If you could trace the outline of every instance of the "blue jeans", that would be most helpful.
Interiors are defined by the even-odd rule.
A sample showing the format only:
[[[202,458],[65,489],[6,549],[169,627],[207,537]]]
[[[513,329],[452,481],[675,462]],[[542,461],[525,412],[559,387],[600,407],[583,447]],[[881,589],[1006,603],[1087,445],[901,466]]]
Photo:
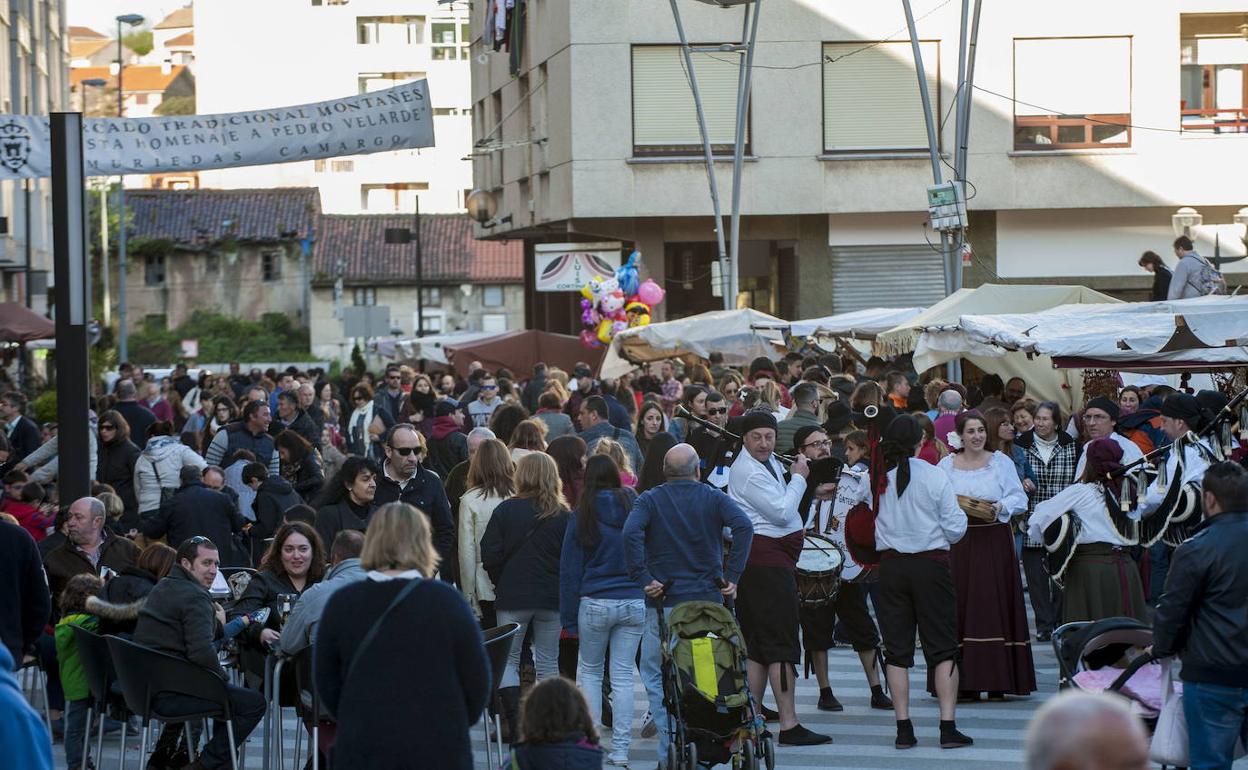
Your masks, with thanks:
[[[647,693],[651,716],[658,729],[658,740],[657,751],[660,767],[667,755],[667,747],[669,738],[667,714],[663,700],[663,688],[661,668],[661,650],[656,609],[647,605],[645,609],[645,628],[641,643],[640,674]],[[664,617],[670,616],[671,608],[664,608]]]
[[[82,767],[84,762],[83,751],[84,737],[89,726],[86,722],[88,709],[90,705],[89,699],[67,701],[65,705],[64,718],[65,729],[64,736],[64,743],[68,770],[77,770]]]
[[[532,626],[532,650],[537,679],[540,680],[558,675],[559,640],[561,624],[558,610],[498,610],[496,623],[503,625],[514,622],[521,625],[513,639],[505,671],[499,684],[499,688],[520,687],[520,665],[524,642],[528,627]]]
[[[591,714],[596,724],[601,723],[601,704],[605,657],[609,645],[613,721],[610,759],[627,762],[634,711],[633,686],[633,668],[645,621],[645,600],[581,598],[578,616],[579,652],[577,678],[588,702]]]
[[[1183,683],[1183,703],[1189,738],[1190,770],[1231,770],[1235,747],[1238,742],[1248,743],[1248,688],[1188,682]]]
[[[214,649],[218,651],[231,639],[238,635],[248,625],[243,617],[237,617],[225,623],[222,636],[213,642]]]

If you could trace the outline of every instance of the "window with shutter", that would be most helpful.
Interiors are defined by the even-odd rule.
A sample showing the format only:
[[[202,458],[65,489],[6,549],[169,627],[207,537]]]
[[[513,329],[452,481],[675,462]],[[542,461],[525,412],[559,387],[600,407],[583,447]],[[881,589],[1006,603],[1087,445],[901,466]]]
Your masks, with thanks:
[[[880,43],[860,42],[824,43],[823,86],[824,133],[824,151],[828,153],[846,153],[870,151],[927,151],[928,145],[925,122],[911,46],[908,41],[888,41]],[[922,40],[920,46],[933,112],[940,114],[939,63],[939,42]]]
[[[632,47],[633,142],[635,156],[669,156],[702,154],[702,143],[693,96],[680,45],[641,45]],[[736,113],[739,71],[739,53],[700,53],[694,52],[692,56],[713,153],[731,155],[735,139]],[[745,136],[745,154],[751,153],[748,113]]]
[[[1120,147],[1130,146],[1131,94],[1131,37],[1126,37],[1014,39],[1015,150]]]

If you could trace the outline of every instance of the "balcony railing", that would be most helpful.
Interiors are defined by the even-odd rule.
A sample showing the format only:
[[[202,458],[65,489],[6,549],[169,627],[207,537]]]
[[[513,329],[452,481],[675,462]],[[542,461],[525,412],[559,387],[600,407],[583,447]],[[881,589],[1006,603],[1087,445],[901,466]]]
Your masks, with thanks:
[[[1219,109],[1197,109],[1181,109],[1181,128],[1183,132],[1219,133],[1248,133],[1248,109],[1241,108]]]
[[[1100,114],[1096,115],[1057,115],[1015,116],[1015,150],[1027,150],[1083,149],[1129,147],[1131,143],[1130,114]]]

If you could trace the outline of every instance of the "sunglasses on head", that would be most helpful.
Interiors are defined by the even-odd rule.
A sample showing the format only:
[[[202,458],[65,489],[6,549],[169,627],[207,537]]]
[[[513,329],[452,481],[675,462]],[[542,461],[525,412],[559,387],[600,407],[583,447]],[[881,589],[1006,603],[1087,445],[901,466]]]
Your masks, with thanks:
[[[418,456],[422,453],[421,447],[391,447],[391,448],[400,455],[405,457],[414,454]]]
[[[209,541],[208,537],[200,535],[197,535],[189,538],[189,542],[194,545],[198,545]]]

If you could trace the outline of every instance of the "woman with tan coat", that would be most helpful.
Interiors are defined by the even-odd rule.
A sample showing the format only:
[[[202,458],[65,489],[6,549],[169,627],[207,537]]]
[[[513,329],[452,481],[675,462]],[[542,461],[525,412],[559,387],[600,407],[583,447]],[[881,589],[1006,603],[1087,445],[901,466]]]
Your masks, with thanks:
[[[515,467],[508,448],[498,439],[487,439],[480,444],[470,461],[467,479],[468,490],[460,500],[458,522],[458,552],[461,589],[474,613],[482,622],[483,629],[495,626],[494,598],[494,586],[481,563],[480,542],[496,506],[515,493],[514,479]]]

